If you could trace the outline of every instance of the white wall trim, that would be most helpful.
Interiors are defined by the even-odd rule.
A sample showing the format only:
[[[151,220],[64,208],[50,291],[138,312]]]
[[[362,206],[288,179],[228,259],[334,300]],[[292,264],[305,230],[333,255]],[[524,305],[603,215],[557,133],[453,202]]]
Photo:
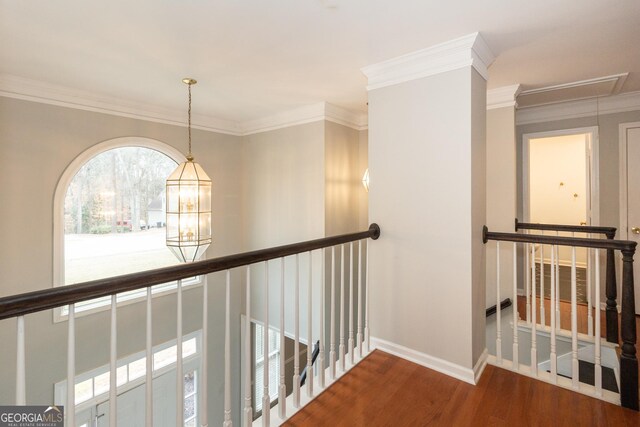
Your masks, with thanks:
[[[464,367],[436,357],[428,355],[406,347],[375,337],[370,337],[371,345],[375,348],[442,373],[470,384],[476,385],[476,372],[480,376],[486,364],[486,349],[476,365],[473,369]]]
[[[293,126],[325,120],[340,124],[358,130],[362,130],[367,128],[367,114],[351,111],[326,102],[322,102],[286,111],[270,116],[258,119],[247,121],[242,123],[242,135],[248,135],[280,129]]]
[[[518,109],[516,113],[516,125],[520,125],[594,116],[598,113],[601,115],[640,110],[640,91],[620,94],[606,97],[602,97],[597,100],[595,98],[583,100],[572,101],[541,106],[535,106]]]
[[[517,83],[516,85],[506,86],[489,90],[487,92],[487,108],[488,110],[507,107],[517,107],[516,99],[521,90],[521,86]]]
[[[0,76],[0,96],[64,107],[171,125],[183,127],[187,126],[184,110],[162,108],[148,104],[132,102],[109,96],[5,74]],[[326,102],[320,102],[262,118],[241,122],[194,114],[192,128],[236,136],[241,136],[318,121],[327,120],[358,130],[367,129],[367,113],[351,111]]]
[[[360,69],[368,79],[367,91],[401,83],[469,66],[475,68],[487,81],[488,77],[487,67],[494,61],[495,57],[480,34],[476,32],[459,38],[375,64],[369,65]]]
[[[474,366],[473,370],[474,374],[474,384],[478,384],[479,380],[481,377],[487,365],[488,357],[488,350],[485,348],[483,352]]]

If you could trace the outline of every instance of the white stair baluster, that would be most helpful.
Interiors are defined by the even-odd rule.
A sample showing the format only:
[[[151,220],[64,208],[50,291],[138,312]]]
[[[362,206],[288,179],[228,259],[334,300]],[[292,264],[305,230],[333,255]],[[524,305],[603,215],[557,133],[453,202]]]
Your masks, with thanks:
[[[152,287],[148,287],[146,297],[146,346],[145,350],[146,354],[146,362],[145,367],[146,371],[145,382],[145,423],[146,427],[153,427],[153,351],[152,328]]]
[[[109,424],[111,427],[115,427],[117,423],[117,316],[117,298],[115,294],[110,297],[111,299],[110,350],[110,377],[109,400]]]
[[[517,256],[517,244],[515,241],[513,244],[513,302],[512,306],[513,314],[513,370],[515,371],[519,370],[519,358],[518,325],[519,318],[518,305],[518,294],[517,285],[518,281]]]
[[[269,275],[268,260],[264,262],[264,279],[265,283],[264,288],[265,292],[264,297],[264,315],[263,338],[263,390],[262,413],[262,423],[263,427],[269,427],[270,423],[270,408],[269,379],[269,366],[270,364],[269,355]]]
[[[340,333],[339,356],[341,371],[344,372],[345,370],[345,336],[344,331],[345,325],[344,312],[345,306],[344,301],[345,295],[344,291],[345,283],[345,258],[344,254],[345,252],[345,248],[344,243],[341,247],[341,264],[340,297]]]
[[[336,360],[335,337],[335,246],[332,246],[331,251],[331,286],[330,319],[330,351],[329,355],[330,361],[330,368],[332,379],[336,379]]]
[[[361,359],[363,355],[362,348],[362,343],[363,345],[362,336],[363,329],[362,322],[363,318],[362,301],[362,242],[361,239],[358,243],[358,292],[357,314],[358,318],[357,329],[357,344],[359,356]]]
[[[348,345],[349,357],[352,365],[355,361],[354,356],[354,324],[353,313],[354,309],[353,290],[354,269],[353,266],[353,242],[350,242],[350,254],[349,258],[350,270],[350,277],[349,300],[349,332]]]
[[[311,250],[309,254],[308,283],[307,298],[307,309],[308,313],[307,324],[307,356],[306,379],[306,389],[308,397],[313,397],[313,373],[312,356],[314,348],[314,344],[312,338],[312,327],[313,323],[312,312],[312,294],[313,290],[312,281],[313,283],[312,274],[312,266],[313,258]]]
[[[552,383],[557,384],[557,362],[556,339],[556,324],[555,301],[557,297],[556,290],[556,277],[554,265],[555,265],[557,246],[551,246],[551,268],[550,273],[551,277],[550,290],[550,361],[550,371]]]
[[[364,338],[366,345],[365,347],[367,354],[370,350],[370,341],[369,318],[369,292],[370,288],[369,269],[369,241],[367,238],[366,243],[366,248],[365,285],[365,313],[364,334]]]
[[[556,263],[554,268],[556,272],[556,300],[555,304],[556,316],[556,326],[557,330],[561,330],[561,324],[560,301],[560,270],[559,268],[560,264],[559,249],[560,248],[556,247]],[[560,232],[556,231],[556,237],[559,237],[559,233]]]
[[[531,258],[532,262],[531,277],[531,289],[532,293],[531,298],[532,305],[531,310],[531,372],[534,377],[537,377],[537,324],[536,301],[536,272],[535,249],[535,245],[531,245]]]
[[[324,347],[325,339],[324,314],[326,309],[325,292],[326,285],[325,278],[325,273],[326,265],[325,258],[326,252],[324,248],[321,251],[321,278],[320,301],[319,308],[320,306],[319,327],[319,355],[317,360],[318,364],[318,384],[320,388],[325,388],[325,345]]]
[[[544,245],[541,244],[540,247],[540,324],[544,327],[546,323],[545,309],[544,298]]]
[[[252,398],[252,380],[251,376],[252,368],[252,362],[251,327],[251,266],[247,264],[246,271],[246,296],[245,309],[246,313],[244,350],[245,354],[245,367],[244,372],[245,386],[244,409],[244,427],[251,427],[253,421]]]
[[[203,307],[202,326],[201,377],[205,380],[201,382],[200,413],[201,425],[206,427],[208,424],[208,346],[208,280],[206,275],[202,275],[203,287]],[[230,323],[230,319],[226,319],[226,323]],[[229,310],[227,307],[227,316],[229,316]],[[225,346],[227,345],[226,341],[227,337],[225,335]],[[225,386],[227,381],[225,377]],[[225,409],[225,418],[226,416],[226,407]]]
[[[500,366],[502,363],[502,349],[501,314],[500,287],[500,242],[496,240],[496,356],[497,362]]]
[[[601,327],[600,293],[600,256],[599,258],[600,250],[595,248],[595,325],[595,380],[596,396],[602,396],[602,377],[601,354],[601,341],[602,339],[600,335]]]
[[[594,335],[593,320],[593,315],[591,295],[592,285],[592,274],[591,267],[592,269],[591,256],[591,249],[587,248],[587,304],[587,318],[588,336],[593,337]],[[591,239],[591,233],[587,236]]]
[[[530,272],[532,268],[531,263],[530,248],[533,247],[533,244],[525,244],[524,250],[525,254],[525,267],[524,271],[525,281],[525,295],[526,303],[525,307],[526,315],[526,321],[528,324],[531,323],[531,306],[530,302],[531,282],[531,274]]]
[[[572,344],[572,385],[575,389],[579,388],[579,368],[578,355],[577,322],[577,295],[576,272],[576,248],[572,247],[571,281],[571,322]]]
[[[16,405],[26,405],[26,365],[25,361],[26,357],[25,348],[25,331],[24,316],[19,316],[16,318],[17,322],[17,334],[16,379]]]
[[[183,351],[182,347],[183,341],[183,323],[182,284],[182,280],[177,280],[177,318],[176,359],[176,426],[184,426],[184,385],[183,364],[182,355]]]
[[[69,304],[68,309],[68,332],[67,365],[67,392],[66,409],[65,413],[66,417],[66,421],[65,425],[70,426],[75,426],[75,346],[75,304]]]
[[[299,295],[300,280],[299,275],[299,254],[296,254],[295,259],[295,272],[294,317],[294,362],[293,385],[293,404],[295,408],[300,408],[300,369],[299,362],[300,358],[299,347],[299,306],[300,302]]]
[[[280,309],[280,350],[279,387],[278,400],[279,416],[282,420],[286,419],[286,396],[285,373],[285,325],[285,259],[281,258]]]
[[[230,304],[230,284],[231,280],[230,275],[231,274],[230,270],[226,270],[225,308],[225,354],[224,358],[225,362],[225,381],[224,385],[225,389],[224,394],[224,418],[223,427],[232,427],[231,412],[231,365],[230,367],[231,359],[230,328],[230,313],[231,309]],[[203,420],[203,425],[206,425]],[[205,300],[205,307],[206,305],[206,298]],[[205,407],[207,406],[205,402]]]

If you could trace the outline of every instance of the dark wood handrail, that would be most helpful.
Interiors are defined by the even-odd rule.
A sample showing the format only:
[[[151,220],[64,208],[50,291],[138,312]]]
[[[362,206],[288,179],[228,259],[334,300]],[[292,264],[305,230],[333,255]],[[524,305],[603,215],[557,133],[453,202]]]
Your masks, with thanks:
[[[490,232],[485,225],[483,228],[483,241],[485,244],[488,240],[530,243],[537,243],[550,245],[569,246],[603,249],[610,249],[624,251],[628,251],[634,254],[637,243],[632,241],[624,240],[601,239],[568,237],[527,234],[496,232]]]
[[[529,230],[552,231],[558,231],[575,232],[597,234],[605,234],[608,239],[614,239],[617,230],[615,227],[599,226],[580,226],[560,224],[530,223],[519,222],[517,218],[515,220],[515,231],[527,229]]]
[[[488,240],[530,243],[603,249],[607,250],[608,255],[615,250],[621,250],[623,266],[621,309],[621,335],[622,341],[620,359],[620,390],[621,406],[639,411],[638,368],[638,361],[636,355],[636,335],[633,260],[637,244],[636,242],[624,240],[581,238],[511,233],[490,232],[486,226],[483,226],[483,242],[487,244]],[[617,316],[609,316],[609,280],[607,286],[607,327],[610,321],[617,324]],[[607,256],[607,276],[609,276],[610,266],[613,275],[613,257]],[[566,226],[565,231],[572,231],[573,226]],[[610,340],[608,327],[608,335],[606,339]]]
[[[144,288],[173,281],[261,262],[368,238],[377,239],[380,235],[380,227],[374,223],[366,231],[323,238],[292,244],[226,256],[213,259],[135,273],[31,292],[0,298],[0,320],[41,311],[78,302]]]

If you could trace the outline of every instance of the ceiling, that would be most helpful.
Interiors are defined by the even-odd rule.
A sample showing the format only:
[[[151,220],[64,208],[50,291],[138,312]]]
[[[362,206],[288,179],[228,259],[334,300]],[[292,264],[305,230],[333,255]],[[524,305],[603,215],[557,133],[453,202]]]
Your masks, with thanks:
[[[526,90],[621,73],[629,73],[620,92],[640,91],[640,0],[562,0],[455,0],[443,1],[323,0],[150,0],[89,2],[85,0],[35,1],[0,0],[0,75],[18,77],[167,109],[185,109],[187,88],[180,82],[183,77],[194,77],[200,81],[193,89],[193,109],[202,115],[235,121],[248,121],[323,101],[354,111],[366,112],[366,79],[360,71],[362,67],[479,31],[498,59],[489,67],[489,89],[519,83]]]

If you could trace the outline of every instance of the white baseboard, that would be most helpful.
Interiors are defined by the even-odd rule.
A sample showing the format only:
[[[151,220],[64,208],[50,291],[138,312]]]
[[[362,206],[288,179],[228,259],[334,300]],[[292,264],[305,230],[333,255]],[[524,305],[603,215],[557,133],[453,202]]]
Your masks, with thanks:
[[[467,368],[436,357],[381,339],[374,337],[370,338],[372,348],[378,349],[434,370],[465,382],[475,385],[480,377],[487,363],[487,350],[484,351],[473,369]]]

